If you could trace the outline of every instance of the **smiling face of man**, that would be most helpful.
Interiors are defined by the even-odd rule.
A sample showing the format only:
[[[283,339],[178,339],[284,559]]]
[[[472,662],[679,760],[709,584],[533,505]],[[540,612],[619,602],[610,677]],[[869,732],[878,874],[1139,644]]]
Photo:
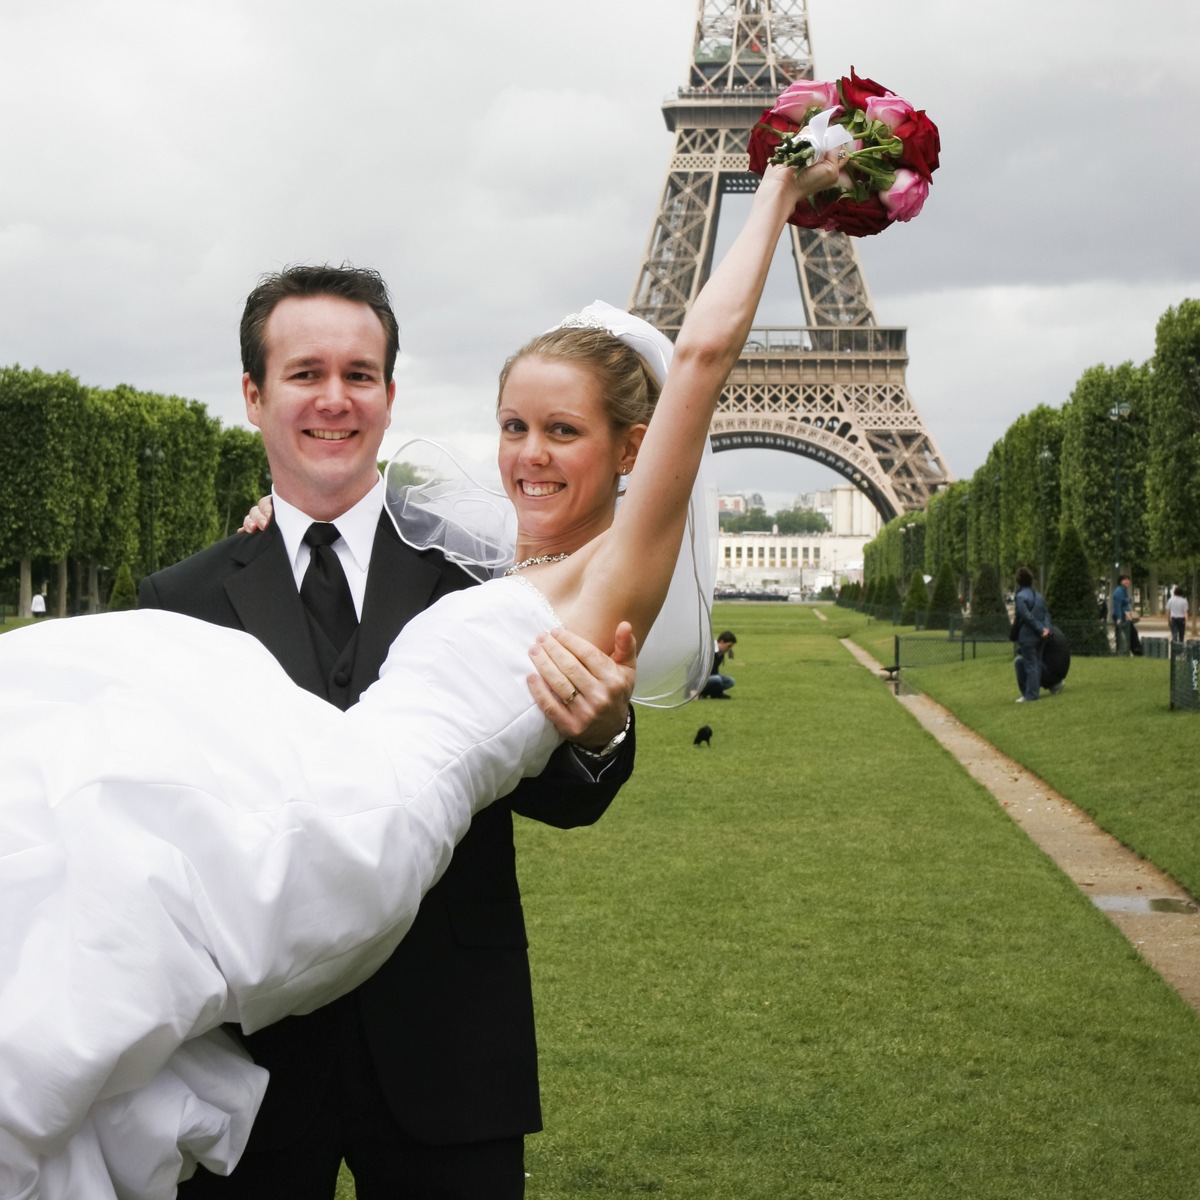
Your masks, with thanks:
[[[242,381],[248,420],[261,430],[276,493],[314,519],[332,522],[371,490],[378,476],[377,461],[383,436],[389,424],[395,385],[385,379],[386,336],[380,320],[369,305],[325,295],[284,298],[273,309],[264,329],[265,363],[261,385],[245,374]]]

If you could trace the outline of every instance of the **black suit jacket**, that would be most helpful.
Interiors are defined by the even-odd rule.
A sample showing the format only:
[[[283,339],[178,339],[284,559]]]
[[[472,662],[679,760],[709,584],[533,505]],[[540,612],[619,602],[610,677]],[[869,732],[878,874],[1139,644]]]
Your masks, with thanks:
[[[271,1072],[271,1082],[253,1134],[258,1143],[293,1137],[317,1111],[316,1100],[339,1060],[332,1033],[350,1005],[363,1030],[386,1103],[404,1130],[421,1141],[449,1144],[520,1135],[541,1128],[531,985],[512,834],[512,811],[565,828],[597,821],[633,768],[631,744],[595,783],[562,750],[543,774],[477,815],[440,882],[426,895],[414,925],[390,960],[357,991],[308,1016],[287,1019],[245,1038],[253,1057]],[[417,552],[403,544],[385,513],[376,533],[358,637],[327,678],[322,676],[281,535],[274,524],[262,533],[236,536],[141,581],[139,605],[165,608],[250,632],[266,645],[297,684],[347,708],[376,677],[394,637],[410,618],[447,593],[470,585],[471,579],[435,551]]]

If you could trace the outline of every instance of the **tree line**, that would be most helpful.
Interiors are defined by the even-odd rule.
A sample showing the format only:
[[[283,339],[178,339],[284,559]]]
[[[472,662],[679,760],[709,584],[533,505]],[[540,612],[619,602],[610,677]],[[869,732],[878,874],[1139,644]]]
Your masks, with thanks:
[[[730,533],[763,532],[775,531],[780,534],[819,534],[831,531],[830,523],[823,513],[811,510],[789,509],[777,511],[773,516],[767,514],[764,508],[755,506],[742,513],[727,511],[719,513],[720,531]]]
[[[948,485],[931,497],[925,511],[900,514],[864,549],[865,593],[907,593],[914,577],[948,571],[960,596],[975,599],[981,574],[1010,581],[1019,565],[1030,565],[1043,588],[1067,532],[1078,542],[1094,593],[1121,568],[1154,597],[1160,582],[1189,579],[1194,604],[1200,556],[1200,301],[1185,300],[1158,320],[1154,356],[1145,363],[1087,368],[1060,409],[1041,406],[1015,420],[971,478]],[[135,578],[185,557],[235,529],[243,513],[271,484],[258,432],[221,425],[200,402],[118,386],[109,390],[85,386],[70,374],[0,367],[0,410],[8,433],[0,457],[0,604],[28,616],[35,574],[49,582],[51,612],[99,611],[122,566]],[[760,510],[724,524],[760,527],[769,519],[783,532],[820,532],[804,525],[820,514],[778,513],[770,519]]]
[[[1045,591],[1057,557],[1079,558],[1081,571],[1090,575],[1091,600],[1127,571],[1154,605],[1160,585],[1187,580],[1195,605],[1197,569],[1200,565],[1200,300],[1187,300],[1163,313],[1156,327],[1155,354],[1143,365],[1093,366],[1084,371],[1062,408],[1038,407],[1015,420],[971,478],[947,485],[931,497],[925,511],[904,513],[888,522],[864,552],[865,592],[906,591],[920,574],[936,578],[945,564],[963,597],[971,598],[983,573],[1011,582],[1018,566],[1028,565]]]
[[[249,506],[270,488],[270,477],[259,434],[240,427],[224,427],[197,401],[141,391],[124,384],[108,390],[86,386],[69,373],[51,374],[15,366],[0,368],[0,411],[7,433],[0,455],[0,604],[28,616],[33,589],[49,582],[48,611],[60,615],[101,610],[119,571],[137,577],[188,556],[235,529]]]

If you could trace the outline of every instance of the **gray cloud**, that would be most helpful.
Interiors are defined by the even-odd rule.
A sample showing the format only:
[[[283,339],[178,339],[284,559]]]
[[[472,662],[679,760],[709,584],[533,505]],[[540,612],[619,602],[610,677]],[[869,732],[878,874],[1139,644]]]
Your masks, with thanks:
[[[334,7],[311,0],[201,0],[187,7],[144,0],[10,0],[0,17],[6,53],[0,100],[8,116],[0,130],[0,362],[69,370],[89,384],[129,384],[199,398],[226,422],[242,420],[235,328],[242,300],[260,272],[294,261],[349,260],[379,267],[392,284],[404,347],[395,431],[444,434],[487,454],[495,376],[504,355],[557,316],[597,297],[626,302],[644,249],[672,141],[661,120],[660,101],[684,80],[696,12],[694,0],[610,0],[602,9],[554,0],[464,0],[439,7],[351,0]],[[1015,416],[1038,403],[1060,404],[1086,365],[1147,357],[1162,308],[1200,290],[1200,259],[1192,209],[1200,181],[1190,120],[1199,107],[1200,16],[1153,0],[1134,10],[1116,0],[1016,0],[1008,4],[811,0],[809,11],[818,75],[833,77],[853,65],[927,108],[942,130],[943,159],[926,212],[915,222],[863,241],[859,249],[881,322],[909,326],[911,391],[955,472],[969,475]],[[812,468],[780,456],[719,455],[726,485],[782,490],[811,486]],[[764,308],[764,320],[798,323],[797,296],[784,271]]]

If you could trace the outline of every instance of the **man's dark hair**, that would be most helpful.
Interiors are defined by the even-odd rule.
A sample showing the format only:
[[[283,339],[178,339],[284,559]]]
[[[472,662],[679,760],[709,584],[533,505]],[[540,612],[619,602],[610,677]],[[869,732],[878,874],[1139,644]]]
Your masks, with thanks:
[[[737,640],[736,636],[731,631],[724,631],[718,635],[717,640],[730,643],[731,644],[736,644]]]
[[[398,325],[391,305],[387,285],[377,271],[344,265],[337,267],[327,265],[295,265],[263,276],[247,298],[240,326],[240,339],[243,370],[258,387],[262,386],[266,360],[265,327],[273,310],[282,300],[293,297],[329,296],[367,305],[375,312],[384,330],[386,347],[384,365],[385,384],[392,382],[399,345]]]
[[[1027,567],[1021,566],[1016,573],[1016,581],[1019,588],[1031,587],[1033,583],[1033,576],[1031,570]]]

